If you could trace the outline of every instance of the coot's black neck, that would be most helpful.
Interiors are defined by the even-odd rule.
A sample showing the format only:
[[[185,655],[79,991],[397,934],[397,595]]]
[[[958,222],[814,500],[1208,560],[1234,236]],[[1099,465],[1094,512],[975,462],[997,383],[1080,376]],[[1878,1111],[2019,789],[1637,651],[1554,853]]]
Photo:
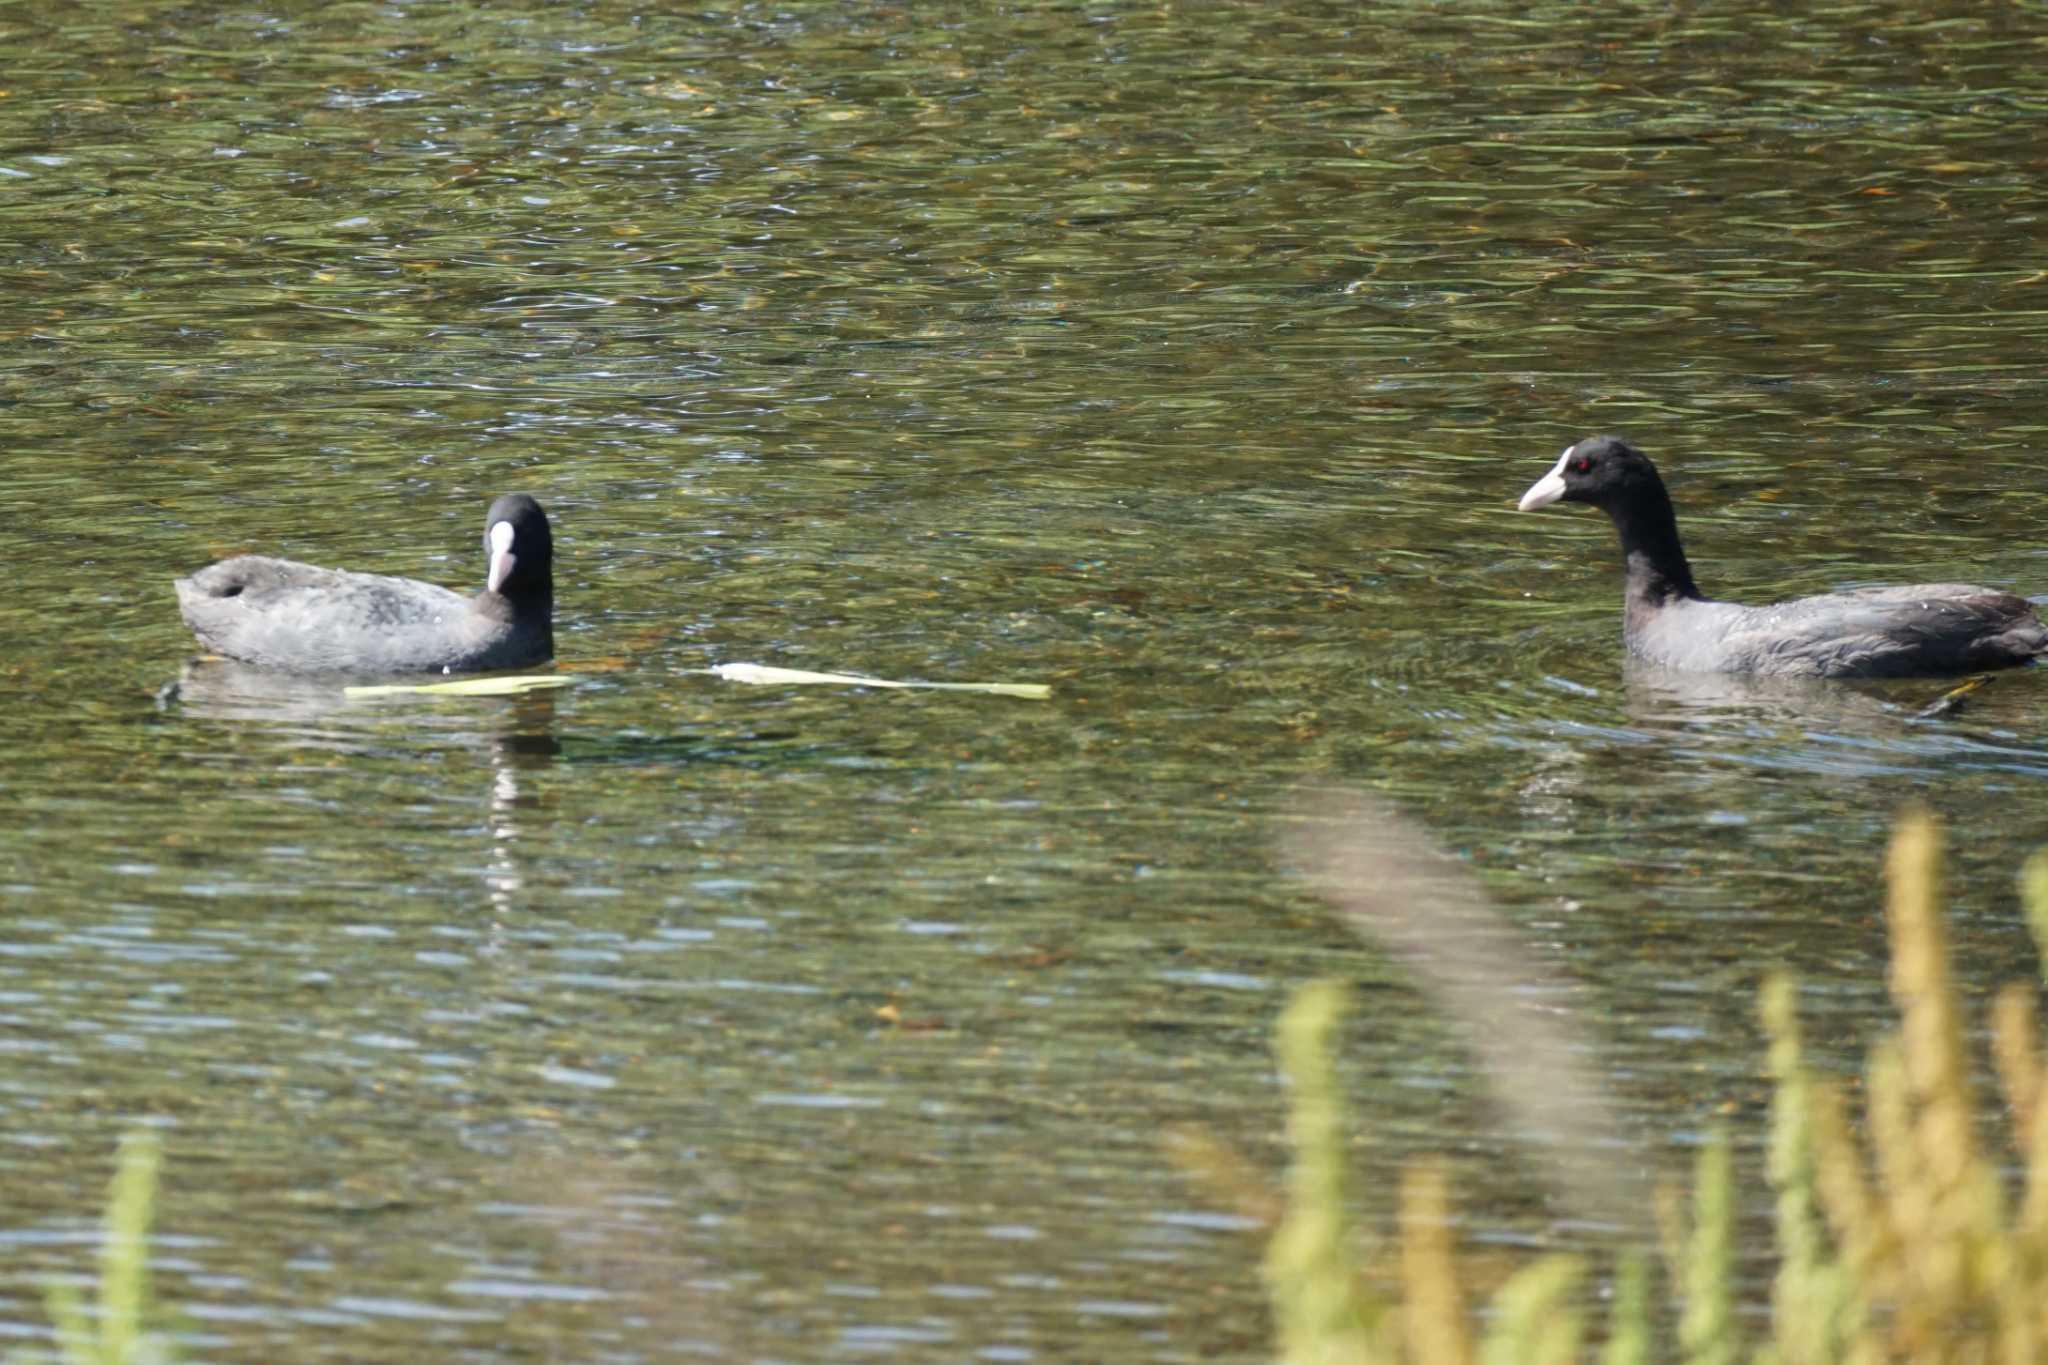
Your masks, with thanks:
[[[1702,599],[1683,551],[1671,502],[1661,487],[1638,490],[1634,497],[1616,501],[1605,507],[1619,534],[1624,555],[1626,600],[1631,604],[1655,607],[1677,599]]]

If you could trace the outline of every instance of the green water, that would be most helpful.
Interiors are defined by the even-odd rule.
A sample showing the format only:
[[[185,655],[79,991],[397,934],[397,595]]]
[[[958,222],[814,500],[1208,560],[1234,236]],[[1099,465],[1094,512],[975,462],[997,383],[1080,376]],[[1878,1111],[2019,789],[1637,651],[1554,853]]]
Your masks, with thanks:
[[[1277,1171],[1279,1108],[1266,1037],[1289,987],[1330,972],[1362,987],[1348,1044],[1369,1213],[1404,1156],[1449,1152],[1475,1238],[1579,1247],[1601,1231],[1554,1193],[1400,958],[1354,939],[1275,845],[1303,783],[1377,792],[1466,862],[1550,985],[1523,1007],[1579,1020],[1627,1133],[1618,1169],[1673,1175],[1704,1129],[1762,1101],[1752,988],[1771,966],[1802,972],[1817,1049],[1846,1068],[1885,1024],[1875,868],[1893,811],[1924,801],[1957,831],[1959,956],[1973,993],[2032,971],[2010,874],[2048,835],[2048,673],[2005,675],[1949,721],[1913,723],[1928,684],[1766,693],[1625,670],[1611,531],[1584,508],[1516,515],[1512,502],[1580,434],[1624,432],[1664,463],[1707,590],[1750,599],[1874,581],[1959,578],[2048,592],[2040,447],[2048,428],[2044,7],[1360,7],[1341,4],[714,6],[675,16],[611,5],[57,6],[0,7],[0,389],[6,566],[0,666],[0,1335],[40,1333],[39,1277],[91,1268],[91,1227],[118,1134],[146,1121],[166,1140],[157,1281],[203,1359],[1257,1360],[1268,1347],[1253,1238],[1161,1157],[1168,1125],[1200,1127]],[[562,694],[509,700],[345,702],[323,689],[188,662],[169,579],[242,549],[474,586],[482,507],[517,487],[554,516]],[[694,671],[736,661],[940,680],[1051,682],[1053,700],[742,687]]]

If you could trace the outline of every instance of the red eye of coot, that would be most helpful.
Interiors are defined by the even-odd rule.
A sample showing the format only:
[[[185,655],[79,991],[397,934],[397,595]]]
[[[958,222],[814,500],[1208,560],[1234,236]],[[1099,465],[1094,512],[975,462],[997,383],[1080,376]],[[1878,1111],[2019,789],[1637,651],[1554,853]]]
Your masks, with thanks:
[[[1576,472],[1583,473],[1587,472],[1590,468],[1590,460],[1585,457],[1580,457],[1574,461],[1573,466]]]

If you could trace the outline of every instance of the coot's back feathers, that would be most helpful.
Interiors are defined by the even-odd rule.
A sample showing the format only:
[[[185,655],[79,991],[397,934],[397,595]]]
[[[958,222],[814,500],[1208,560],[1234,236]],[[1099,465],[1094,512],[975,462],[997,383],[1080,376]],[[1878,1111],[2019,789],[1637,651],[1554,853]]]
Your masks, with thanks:
[[[1616,437],[1592,437],[1567,448],[1553,469],[1522,496],[1522,511],[1559,501],[1589,502],[1607,512],[1621,538],[1625,570],[1624,639],[1631,652],[1656,664],[1694,671],[1832,677],[1887,677],[1964,672],[2022,664],[2048,651],[2048,634],[2030,601],[2013,593],[1967,584],[1946,583],[1860,589],[1753,607],[1710,600],[1697,590],[1682,548],[1668,494],[1650,459]]]
[[[551,532],[545,513],[533,498],[517,493],[496,499],[486,516],[487,589],[471,598],[413,579],[341,571],[265,556],[241,556],[221,561],[175,582],[182,615],[200,641],[214,652],[252,664],[303,673],[336,672],[367,674],[476,671],[532,665],[552,658]]]

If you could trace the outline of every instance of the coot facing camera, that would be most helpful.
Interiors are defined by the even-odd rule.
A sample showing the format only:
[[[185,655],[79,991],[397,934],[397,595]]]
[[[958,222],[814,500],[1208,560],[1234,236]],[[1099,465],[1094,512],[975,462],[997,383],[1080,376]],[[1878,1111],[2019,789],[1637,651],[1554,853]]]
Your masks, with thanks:
[[[1890,677],[1967,672],[2023,664],[2048,651],[2048,633],[2027,598],[1987,587],[1950,583],[1859,589],[1752,607],[1708,599],[1697,589],[1683,551],[1670,498],[1653,463],[1639,449],[1617,438],[1596,435],[1566,448],[1553,469],[1523,494],[1518,507],[1525,511],[1559,501],[1588,503],[1606,512],[1620,536],[1624,560],[1624,640],[1633,654],[1666,667],[1695,671],[1821,677]]]
[[[239,556],[218,562],[175,582],[182,616],[202,644],[213,652],[251,664],[293,672],[377,674],[470,672],[532,665],[552,658],[552,539],[547,515],[531,496],[510,493],[492,502],[485,521],[486,589],[471,598],[418,580],[329,569],[265,556]]]

